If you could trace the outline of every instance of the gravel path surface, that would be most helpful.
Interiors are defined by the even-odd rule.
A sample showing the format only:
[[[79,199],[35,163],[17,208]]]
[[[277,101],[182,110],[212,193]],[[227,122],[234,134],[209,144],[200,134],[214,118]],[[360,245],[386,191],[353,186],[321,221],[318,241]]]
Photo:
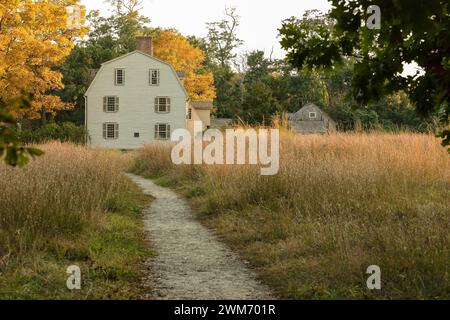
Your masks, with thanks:
[[[252,299],[272,299],[273,297],[268,288],[258,282],[253,274],[238,257],[219,241],[213,233],[194,219],[192,212],[186,200],[172,190],[158,186],[151,181],[135,175],[128,175],[145,193],[156,198],[144,212],[145,231],[153,249],[157,252],[157,256],[149,259],[147,263],[151,273],[146,281],[152,290],[148,297],[159,299],[188,299],[192,300],[239,299],[247,300]]]

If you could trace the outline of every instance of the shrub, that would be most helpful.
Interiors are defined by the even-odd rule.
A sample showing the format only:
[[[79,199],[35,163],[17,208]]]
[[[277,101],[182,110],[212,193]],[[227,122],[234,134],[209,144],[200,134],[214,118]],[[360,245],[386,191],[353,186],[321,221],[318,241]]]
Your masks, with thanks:
[[[77,126],[70,122],[65,122],[61,124],[54,123],[50,123],[43,126],[34,130],[32,129],[22,129],[20,132],[20,137],[23,142],[29,144],[34,144],[45,143],[50,141],[71,142],[77,144],[85,144],[86,131],[84,126]]]

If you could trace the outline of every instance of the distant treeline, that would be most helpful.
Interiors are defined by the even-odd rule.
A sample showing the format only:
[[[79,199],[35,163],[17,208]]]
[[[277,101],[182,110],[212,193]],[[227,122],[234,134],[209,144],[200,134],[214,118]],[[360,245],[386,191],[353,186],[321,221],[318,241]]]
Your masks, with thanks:
[[[214,78],[216,118],[238,118],[249,124],[269,124],[272,120],[273,115],[288,112],[295,112],[307,103],[315,103],[328,113],[338,124],[339,129],[344,131],[374,129],[428,131],[438,122],[433,118],[425,120],[417,116],[414,107],[403,92],[381,97],[378,102],[362,105],[356,102],[351,85],[354,73],[354,62],[349,59],[339,68],[326,72],[318,70],[297,70],[285,60],[268,57],[263,51],[253,51],[236,56],[235,51],[244,43],[236,36],[240,18],[234,9],[229,9],[224,20],[207,24],[208,33],[205,38],[185,37],[193,48],[201,49],[205,56],[200,68],[194,71],[198,74],[212,74]],[[57,93],[63,101],[75,105],[73,110],[59,112],[55,119],[58,123],[71,122],[81,126],[84,121],[84,94],[89,84],[89,69],[99,68],[101,63],[135,49],[135,34],[159,35],[163,30],[148,27],[149,19],[136,12],[115,13],[109,17],[102,17],[98,11],[93,11],[88,15],[87,20],[91,28],[87,40],[79,42],[60,69],[63,75],[65,88]]]

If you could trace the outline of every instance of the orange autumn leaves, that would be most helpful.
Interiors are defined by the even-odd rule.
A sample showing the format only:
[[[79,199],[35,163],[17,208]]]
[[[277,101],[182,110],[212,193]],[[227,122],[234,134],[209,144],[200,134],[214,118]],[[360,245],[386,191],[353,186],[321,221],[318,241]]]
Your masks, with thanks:
[[[0,99],[7,103],[12,100],[25,95],[29,95],[33,97],[30,108],[7,110],[17,117],[40,118],[42,112],[54,114],[57,110],[70,108],[72,106],[63,102],[57,97],[47,93],[63,88],[61,73],[53,69],[55,65],[60,65],[73,48],[75,37],[83,35],[86,30],[82,29],[70,29],[67,25],[67,6],[78,5],[78,0],[39,1],[27,0],[0,0]]]
[[[212,101],[216,96],[213,74],[210,72],[205,72],[202,65],[205,59],[205,55],[202,50],[191,45],[185,37],[173,30],[158,30],[153,34],[154,42],[154,56],[171,64],[177,71],[181,71],[185,73],[184,84],[187,91],[191,99],[197,101]]]

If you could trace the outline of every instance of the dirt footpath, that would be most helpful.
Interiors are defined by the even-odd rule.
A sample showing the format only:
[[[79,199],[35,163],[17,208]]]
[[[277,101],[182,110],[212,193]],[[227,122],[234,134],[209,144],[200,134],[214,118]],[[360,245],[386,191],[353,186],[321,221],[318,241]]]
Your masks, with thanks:
[[[152,249],[157,252],[157,256],[149,259],[148,263],[152,273],[147,280],[152,291],[148,296],[159,299],[190,299],[194,300],[209,299],[272,299],[273,297],[268,288],[256,281],[253,273],[240,261],[238,257],[219,241],[213,233],[194,219],[191,209],[185,199],[169,189],[158,186],[151,181],[135,175],[128,175],[136,184],[140,186],[144,193],[155,198],[150,207],[145,210],[145,230],[148,238],[152,244]]]

